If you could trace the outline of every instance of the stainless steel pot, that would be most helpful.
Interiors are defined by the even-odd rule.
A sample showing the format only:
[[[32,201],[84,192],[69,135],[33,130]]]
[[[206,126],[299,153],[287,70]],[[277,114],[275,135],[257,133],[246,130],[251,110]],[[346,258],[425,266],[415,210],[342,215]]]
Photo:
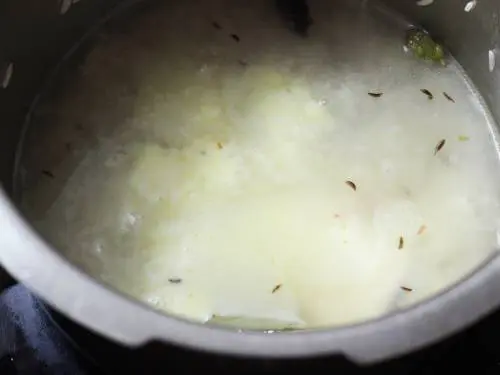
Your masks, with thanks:
[[[17,209],[12,187],[12,179],[17,147],[29,108],[46,77],[61,58],[98,18],[125,2],[114,0],[0,0],[0,143],[2,154],[0,161],[0,176],[4,190],[0,194],[0,262],[15,278],[24,283],[62,313],[79,323],[107,337],[132,347],[156,340],[222,353],[266,357],[295,357],[325,354],[342,354],[360,363],[370,363],[408,352],[440,339],[473,323],[500,305],[500,257],[495,257],[457,284],[428,301],[373,321],[342,328],[273,334],[237,331],[200,325],[160,314],[111,290],[85,275],[69,263],[33,230]],[[401,13],[417,24],[422,25],[442,40],[465,69],[485,99],[495,118],[500,121],[500,71],[494,64],[500,37],[500,2],[493,0],[434,0],[433,4],[426,6],[412,0],[386,0],[385,4]]]

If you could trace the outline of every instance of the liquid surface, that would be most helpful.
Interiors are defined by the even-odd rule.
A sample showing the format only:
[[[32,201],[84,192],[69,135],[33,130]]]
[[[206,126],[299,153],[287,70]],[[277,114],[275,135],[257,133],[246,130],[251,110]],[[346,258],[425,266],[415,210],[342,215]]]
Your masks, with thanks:
[[[255,328],[309,327],[347,324],[373,318],[429,297],[465,276],[496,250],[499,212],[497,157],[486,114],[457,67],[422,62],[402,51],[406,26],[354,2],[348,7],[336,2],[309,1],[314,22],[306,39],[290,33],[269,1],[211,1],[194,0],[161,5],[125,23],[126,27],[104,29],[83,63],[59,91],[43,102],[36,111],[22,164],[26,174],[25,208],[37,226],[68,258],[91,275],[159,309],[200,321],[237,318],[260,322]]]

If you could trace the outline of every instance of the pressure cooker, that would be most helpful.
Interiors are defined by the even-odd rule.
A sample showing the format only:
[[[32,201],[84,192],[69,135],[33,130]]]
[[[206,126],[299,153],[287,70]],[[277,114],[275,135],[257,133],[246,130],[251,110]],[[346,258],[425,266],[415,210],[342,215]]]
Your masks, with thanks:
[[[113,290],[87,275],[71,263],[36,231],[17,206],[18,198],[13,177],[19,143],[25,133],[31,107],[40,89],[59,62],[96,23],[122,8],[138,9],[153,1],[88,0],[0,0],[0,142],[2,153],[0,160],[0,179],[2,186],[0,193],[0,264],[16,279],[27,286],[48,304],[71,320],[112,340],[130,347],[139,347],[153,340],[207,351],[239,356],[277,358],[304,357],[332,354],[344,355],[357,363],[366,364],[402,355],[442,339],[474,323],[493,311],[500,305],[500,256],[493,256],[459,282],[430,299],[374,320],[348,326],[292,332],[255,332],[199,324],[158,312]],[[495,119],[500,122],[500,71],[495,64],[500,38],[500,3],[494,0],[433,0],[384,0],[384,5],[439,38],[461,65],[484,98]]]

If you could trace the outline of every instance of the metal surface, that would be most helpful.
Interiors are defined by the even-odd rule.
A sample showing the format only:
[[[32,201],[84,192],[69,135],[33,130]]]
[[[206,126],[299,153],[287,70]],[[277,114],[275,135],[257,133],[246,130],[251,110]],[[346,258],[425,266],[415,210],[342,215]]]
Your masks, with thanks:
[[[36,234],[8,198],[15,150],[27,109],[44,78],[77,38],[105,12],[119,2],[115,0],[83,0],[78,2],[49,0],[32,0],[28,1],[0,0],[0,68],[0,111],[2,118],[0,129],[0,177],[7,193],[0,193],[0,262],[15,277],[30,287],[57,309],[74,320],[110,338],[132,346],[156,339],[201,349],[250,356],[281,357],[308,356],[331,353],[343,353],[357,362],[367,363],[399,355],[440,339],[472,323],[491,311],[500,304],[500,257],[496,257],[458,284],[432,299],[413,307],[367,323],[336,329],[280,334],[246,333],[200,325],[162,315],[107,288],[83,274],[70,264]],[[428,29],[447,45],[480,90],[496,119],[500,118],[500,88],[499,74],[494,62],[498,40],[500,2],[493,0],[483,0],[470,12],[463,11],[466,3],[453,0],[440,0],[427,7],[418,7],[413,0],[386,0],[387,4]]]

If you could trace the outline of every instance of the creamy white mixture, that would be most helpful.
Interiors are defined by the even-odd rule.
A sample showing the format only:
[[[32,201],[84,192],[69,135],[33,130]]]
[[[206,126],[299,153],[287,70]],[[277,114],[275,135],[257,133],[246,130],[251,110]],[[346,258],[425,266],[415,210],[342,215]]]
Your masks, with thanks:
[[[101,39],[75,77],[73,87],[53,104],[53,120],[62,130],[77,122],[90,131],[97,142],[61,187],[62,161],[50,170],[56,179],[41,178],[36,193],[54,198],[37,225],[72,261],[94,276],[159,309],[201,321],[217,317],[240,317],[272,322],[270,327],[340,325],[369,319],[428,297],[462,278],[496,250],[499,219],[498,166],[494,144],[483,109],[453,63],[445,68],[416,60],[402,51],[404,29],[361,8],[336,8],[340,2],[310,1],[314,22],[309,39],[297,37],[284,28],[268,0],[253,1],[251,6],[234,6],[238,1],[196,1],[165,5],[141,16],[124,34],[110,32]],[[420,89],[430,90],[432,101]],[[377,98],[367,93],[383,93]]]

